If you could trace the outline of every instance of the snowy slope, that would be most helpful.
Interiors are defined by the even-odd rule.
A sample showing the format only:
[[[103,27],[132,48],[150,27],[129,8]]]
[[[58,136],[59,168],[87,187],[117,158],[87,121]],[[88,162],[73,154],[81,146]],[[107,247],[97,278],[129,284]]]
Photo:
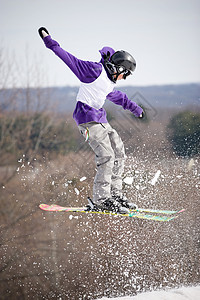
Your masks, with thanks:
[[[104,297],[100,299],[103,300],[107,300],[105,299],[114,300],[199,300],[200,298],[200,284],[199,286],[193,287],[184,287],[177,289],[173,289],[165,291],[158,291],[143,293],[139,294],[136,296],[123,297],[113,298],[106,298]]]

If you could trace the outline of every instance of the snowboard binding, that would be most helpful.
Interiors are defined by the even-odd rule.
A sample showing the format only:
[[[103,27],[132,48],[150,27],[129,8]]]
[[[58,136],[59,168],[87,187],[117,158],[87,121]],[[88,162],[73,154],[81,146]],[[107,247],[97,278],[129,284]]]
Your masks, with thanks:
[[[86,208],[87,211],[95,211],[110,212],[122,214],[128,214],[130,213],[129,209],[123,206],[117,201],[113,198],[106,199],[106,200],[98,204],[94,203],[92,199],[89,196],[88,198],[88,203],[89,203]]]

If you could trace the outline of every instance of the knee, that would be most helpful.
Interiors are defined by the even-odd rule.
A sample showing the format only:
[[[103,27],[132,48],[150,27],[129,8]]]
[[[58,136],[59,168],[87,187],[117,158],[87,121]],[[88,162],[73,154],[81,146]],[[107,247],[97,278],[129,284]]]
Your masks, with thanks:
[[[96,163],[97,167],[104,166],[102,165],[106,166],[105,165],[110,168],[112,168],[114,165],[115,156],[114,158],[114,151],[112,155],[103,156],[99,157],[96,154]]]

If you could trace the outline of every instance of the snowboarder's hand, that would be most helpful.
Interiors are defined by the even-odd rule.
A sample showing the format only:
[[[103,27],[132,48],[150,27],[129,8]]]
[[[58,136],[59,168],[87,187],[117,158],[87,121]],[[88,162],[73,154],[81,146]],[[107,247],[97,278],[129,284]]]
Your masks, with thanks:
[[[48,30],[44,27],[40,27],[38,30],[39,34],[42,39],[47,36],[49,35],[49,34]]]
[[[139,118],[143,118],[144,116],[144,112],[142,112],[139,117]]]

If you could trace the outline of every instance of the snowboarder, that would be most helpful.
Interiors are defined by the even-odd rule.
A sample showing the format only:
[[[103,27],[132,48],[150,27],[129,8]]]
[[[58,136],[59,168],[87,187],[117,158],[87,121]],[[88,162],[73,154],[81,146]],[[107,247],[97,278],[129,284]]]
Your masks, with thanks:
[[[137,117],[143,118],[143,110],[134,102],[129,99],[125,93],[115,90],[114,87],[118,80],[125,79],[135,70],[136,64],[135,60],[127,51],[115,51],[109,47],[104,47],[100,50],[101,58],[100,62],[83,61],[77,58],[68,52],[61,48],[57,42],[51,38],[47,29],[41,26],[38,31],[46,46],[56,54],[71,70],[78,78],[81,82],[77,97],[77,103],[73,115],[81,134],[85,137],[95,154],[97,171],[94,181],[93,190],[93,202],[95,205],[95,209],[112,211],[120,213],[129,213],[129,209],[135,208],[136,205],[132,203],[122,195],[122,174],[124,169],[125,153],[123,143],[116,130],[111,127],[106,118],[106,112],[103,107],[106,98],[107,99],[118,105],[132,112]]]

